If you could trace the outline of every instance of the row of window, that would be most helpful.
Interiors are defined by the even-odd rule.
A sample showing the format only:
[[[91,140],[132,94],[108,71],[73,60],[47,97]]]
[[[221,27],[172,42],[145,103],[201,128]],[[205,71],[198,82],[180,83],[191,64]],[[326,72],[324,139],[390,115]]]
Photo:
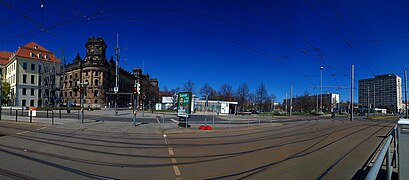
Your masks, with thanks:
[[[30,75],[31,79],[30,77],[30,82],[31,84],[35,84],[35,75]],[[27,74],[23,74],[23,83],[27,84]],[[41,77],[40,75],[38,81],[40,85],[41,82]]]
[[[65,75],[65,79],[66,81],[69,75],[70,80],[71,78],[72,80],[72,74],[70,74],[66,76]],[[99,76],[99,71],[95,71],[94,76]],[[78,78],[78,73],[75,73],[74,76],[74,78]],[[85,71],[85,76],[88,76],[88,71]]]
[[[35,71],[36,67],[37,66],[33,63],[30,64],[30,69],[31,71]],[[28,66],[28,63],[24,62],[23,63],[23,69],[26,70],[27,70]],[[41,67],[43,66],[39,65],[38,64],[39,68],[38,66],[38,71],[40,74],[41,70]]]
[[[22,88],[22,95],[28,95],[27,92],[27,88]],[[28,89],[30,90],[30,94],[31,96],[35,96],[35,89],[31,88],[32,89]],[[41,90],[39,90],[40,95],[41,94]]]
[[[27,106],[26,101],[25,99],[22,99],[22,104],[21,102],[22,106]],[[34,107],[34,100],[30,100],[30,107]]]
[[[51,59],[46,53],[45,55],[39,54],[41,53],[36,54],[32,52],[30,52],[30,57],[34,58],[38,57],[36,58],[47,60],[51,60]]]
[[[94,90],[94,97],[99,97],[99,91],[98,90]],[[73,97],[73,92],[71,90],[69,93],[69,97]],[[68,97],[68,93],[66,92],[64,92],[64,96],[62,96],[67,98]],[[74,96],[76,96],[78,95],[78,91],[74,91],[74,95],[75,94]]]

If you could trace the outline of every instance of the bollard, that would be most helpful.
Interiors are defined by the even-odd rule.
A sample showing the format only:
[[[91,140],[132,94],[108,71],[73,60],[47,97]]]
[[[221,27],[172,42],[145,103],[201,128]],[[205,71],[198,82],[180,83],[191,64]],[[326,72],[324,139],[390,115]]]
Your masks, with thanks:
[[[59,109],[59,119],[61,119],[61,109]]]
[[[16,116],[15,121],[17,122],[18,109],[17,111],[16,109]]]
[[[54,111],[52,109],[52,125],[54,125]]]
[[[32,123],[32,110],[29,111],[30,117],[30,123]]]
[[[47,112],[46,115],[47,119],[49,116],[49,112],[47,111],[49,111],[47,107],[46,112]]]

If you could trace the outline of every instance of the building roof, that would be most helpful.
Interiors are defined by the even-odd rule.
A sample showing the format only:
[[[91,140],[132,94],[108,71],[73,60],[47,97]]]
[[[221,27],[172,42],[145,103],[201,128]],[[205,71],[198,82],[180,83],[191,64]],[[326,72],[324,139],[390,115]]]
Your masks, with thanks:
[[[9,59],[12,55],[12,52],[4,51],[0,51],[0,64],[3,65],[7,64],[9,60]]]
[[[26,44],[18,49],[15,53],[14,55],[20,57],[22,57],[37,60],[43,60],[48,62],[52,62],[61,63],[52,52],[43,47],[38,44],[34,42],[29,42],[31,43]]]

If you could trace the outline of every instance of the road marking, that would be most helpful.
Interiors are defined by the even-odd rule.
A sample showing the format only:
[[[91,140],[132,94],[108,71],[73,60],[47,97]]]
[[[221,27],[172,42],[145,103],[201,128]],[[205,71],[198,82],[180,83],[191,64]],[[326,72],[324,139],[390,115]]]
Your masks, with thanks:
[[[180,176],[181,174],[179,169],[178,166],[174,165],[173,168],[176,176]],[[177,178],[175,179],[180,179],[181,180],[181,178]]]
[[[46,128],[48,127],[41,127],[43,128],[39,128],[34,131],[38,131]]]
[[[22,132],[16,133],[20,135],[23,134],[30,132],[31,131],[24,131]]]
[[[178,121],[174,119],[170,119],[172,122],[177,123],[178,123]]]
[[[181,174],[181,173],[177,165],[176,164],[177,164],[177,160],[173,157],[171,159],[172,163],[176,165],[173,165],[173,169],[176,176],[176,180],[182,180],[181,176],[180,178]],[[175,155],[172,147],[168,147],[168,152],[170,156],[173,156]],[[168,143],[168,142],[166,134],[163,134],[164,140],[167,145]]]
[[[168,148],[169,154],[172,156],[174,156],[174,152],[173,152],[172,148]]]

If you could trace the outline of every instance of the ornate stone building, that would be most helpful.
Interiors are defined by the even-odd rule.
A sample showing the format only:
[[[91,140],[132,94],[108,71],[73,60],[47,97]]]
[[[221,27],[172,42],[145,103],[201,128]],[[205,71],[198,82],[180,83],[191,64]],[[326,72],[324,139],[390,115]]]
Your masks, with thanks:
[[[87,84],[86,88],[84,101],[85,107],[90,107],[94,108],[98,107],[113,106],[115,101],[114,86],[115,88],[115,63],[112,56],[108,62],[105,54],[107,46],[105,42],[102,38],[89,38],[85,45],[86,49],[86,55],[83,60],[78,53],[72,64],[67,64],[62,86],[63,86],[62,97],[65,106],[69,100],[70,102],[79,107],[81,102],[79,89],[82,81],[83,81]],[[158,88],[158,81],[155,79],[150,79],[149,75],[143,74],[140,69],[134,69],[134,74],[131,73],[122,68],[118,69],[119,78],[118,82],[119,86],[118,105],[120,107],[127,107],[132,104],[132,91],[136,78],[141,82],[141,89],[142,91],[140,101],[145,96],[145,105],[150,100],[152,104],[158,101],[153,97],[158,97],[155,93]]]

